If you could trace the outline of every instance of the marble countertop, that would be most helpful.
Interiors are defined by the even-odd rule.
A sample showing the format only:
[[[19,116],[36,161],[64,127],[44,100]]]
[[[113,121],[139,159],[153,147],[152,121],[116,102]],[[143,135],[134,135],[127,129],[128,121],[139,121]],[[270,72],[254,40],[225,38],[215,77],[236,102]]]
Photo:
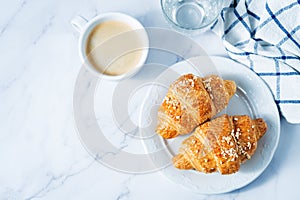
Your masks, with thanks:
[[[0,154],[1,161],[0,172],[0,199],[106,199],[110,200],[141,199],[286,199],[299,199],[300,195],[297,182],[300,178],[299,168],[300,164],[300,149],[297,142],[300,141],[300,125],[288,124],[282,117],[280,142],[273,159],[265,171],[254,181],[247,186],[229,193],[217,195],[206,195],[194,194],[170,181],[158,171],[144,174],[123,173],[105,166],[95,160],[86,150],[83,146],[78,135],[74,118],[73,101],[74,86],[82,66],[78,53],[78,34],[70,24],[70,20],[75,16],[80,14],[89,19],[98,14],[111,11],[117,11],[126,13],[136,17],[145,27],[159,27],[168,28],[160,10],[159,1],[119,0],[57,1],[14,0],[2,2],[0,16],[0,57],[1,61],[0,72]],[[192,38],[210,55],[227,56],[220,39],[209,31]],[[100,99],[109,93],[110,83],[106,83],[106,87],[95,96]],[[110,111],[108,106],[107,111],[99,109],[98,118],[101,122]],[[127,147],[133,146],[127,138],[122,136],[120,143]],[[175,63],[177,59],[171,60],[169,64]],[[128,148],[128,152],[135,149]]]

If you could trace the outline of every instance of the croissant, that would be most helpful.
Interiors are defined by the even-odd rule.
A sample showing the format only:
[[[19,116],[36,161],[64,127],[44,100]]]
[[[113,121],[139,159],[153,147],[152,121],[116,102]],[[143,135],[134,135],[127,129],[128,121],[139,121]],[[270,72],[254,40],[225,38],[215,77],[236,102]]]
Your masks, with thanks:
[[[234,94],[236,90],[235,81],[225,80],[216,75],[212,75],[202,78],[196,76],[192,74],[187,74],[178,78],[175,82],[170,85],[168,92],[163,101],[158,111],[158,123],[156,128],[156,132],[166,139],[175,137],[181,134],[187,134],[193,131],[195,127],[211,118],[226,107],[230,99]]]
[[[267,129],[267,125],[262,118],[253,120],[248,116],[245,115],[241,116],[233,116],[223,115],[203,124],[196,128],[192,135],[183,141],[179,150],[179,154],[173,157],[173,165],[179,169],[194,169],[201,172],[208,173],[216,172],[217,171],[222,174],[231,174],[236,172],[240,169],[240,164],[251,158],[257,147],[257,142],[265,133]]]

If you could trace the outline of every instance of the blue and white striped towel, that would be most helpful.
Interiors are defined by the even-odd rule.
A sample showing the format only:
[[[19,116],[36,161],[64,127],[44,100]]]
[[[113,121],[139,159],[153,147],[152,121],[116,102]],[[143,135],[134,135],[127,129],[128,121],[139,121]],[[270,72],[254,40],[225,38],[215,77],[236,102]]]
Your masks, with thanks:
[[[218,20],[211,28],[216,33],[223,39],[226,50],[231,58],[247,66],[258,74],[267,84],[273,93],[274,98],[282,114],[289,123],[300,123],[300,0],[286,0],[282,1],[278,0],[229,0],[222,11]]]

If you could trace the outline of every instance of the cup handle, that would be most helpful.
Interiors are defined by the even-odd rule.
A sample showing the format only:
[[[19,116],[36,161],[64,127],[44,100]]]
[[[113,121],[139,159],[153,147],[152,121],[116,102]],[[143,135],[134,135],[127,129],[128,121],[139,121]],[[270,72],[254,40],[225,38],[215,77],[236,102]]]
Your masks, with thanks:
[[[87,23],[89,21],[83,17],[79,15],[77,16],[76,16],[71,20],[71,24],[80,34]]]

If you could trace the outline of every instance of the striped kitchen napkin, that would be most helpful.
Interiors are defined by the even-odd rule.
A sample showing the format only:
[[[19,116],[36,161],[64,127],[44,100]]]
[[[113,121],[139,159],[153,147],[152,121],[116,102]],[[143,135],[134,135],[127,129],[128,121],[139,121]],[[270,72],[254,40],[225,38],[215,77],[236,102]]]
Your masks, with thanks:
[[[226,50],[231,58],[247,66],[258,74],[264,80],[271,90],[282,115],[291,123],[300,123],[300,0],[286,0],[282,1],[278,0],[233,0],[227,1],[218,19],[213,25],[211,29],[223,39]]]

